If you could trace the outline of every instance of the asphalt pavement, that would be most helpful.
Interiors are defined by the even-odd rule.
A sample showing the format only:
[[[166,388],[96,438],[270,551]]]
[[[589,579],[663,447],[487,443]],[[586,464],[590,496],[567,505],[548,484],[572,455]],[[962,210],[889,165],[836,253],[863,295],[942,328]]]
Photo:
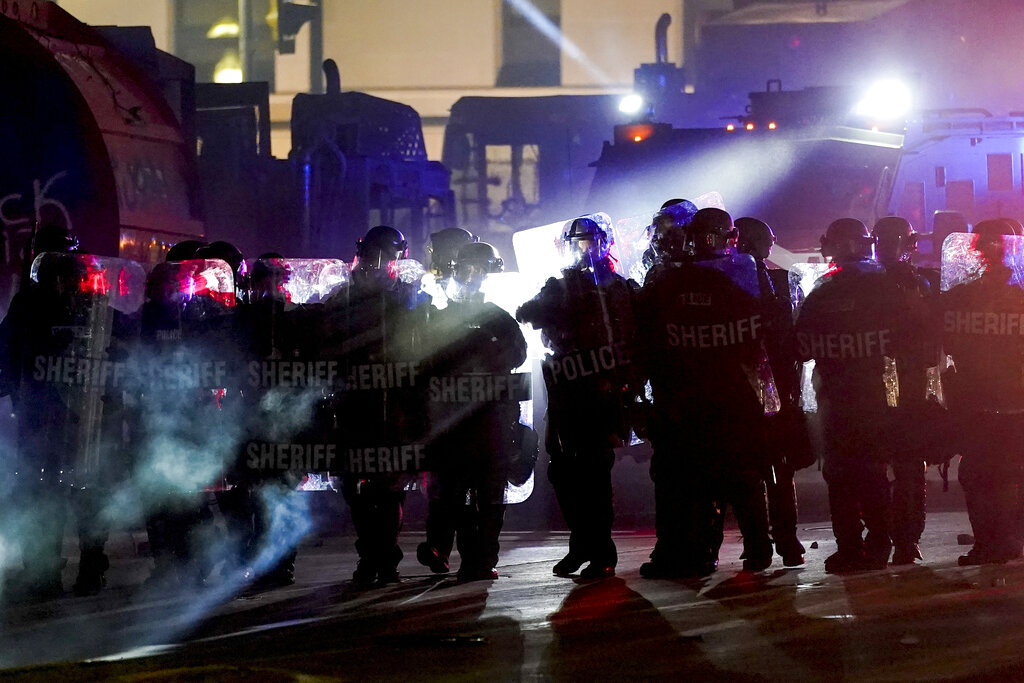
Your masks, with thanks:
[[[552,576],[551,567],[566,551],[565,531],[510,531],[503,534],[498,581],[459,584],[452,575],[435,575],[416,564],[413,550],[423,535],[418,529],[403,533],[402,583],[359,591],[349,580],[356,561],[351,535],[326,533],[305,539],[300,549],[294,585],[260,593],[245,592],[231,580],[212,581],[199,591],[162,591],[140,587],[152,563],[138,552],[145,534],[119,531],[108,546],[113,559],[108,589],[91,598],[66,597],[34,605],[5,605],[0,643],[0,680],[487,680],[952,680],[984,677],[1005,680],[1024,678],[1024,562],[961,569],[955,559],[969,548],[957,542],[970,528],[954,478],[949,493],[932,477],[932,505],[922,546],[924,563],[842,576],[824,574],[822,562],[835,548],[828,521],[812,522],[804,511],[799,534],[808,550],[804,567],[783,568],[780,561],[759,574],[741,571],[739,533],[730,524],[718,572],[703,580],[646,580],[637,573],[655,541],[650,530],[620,530],[616,535],[620,559],[616,577],[590,581]],[[814,470],[801,474],[799,486],[809,501],[818,494]]]

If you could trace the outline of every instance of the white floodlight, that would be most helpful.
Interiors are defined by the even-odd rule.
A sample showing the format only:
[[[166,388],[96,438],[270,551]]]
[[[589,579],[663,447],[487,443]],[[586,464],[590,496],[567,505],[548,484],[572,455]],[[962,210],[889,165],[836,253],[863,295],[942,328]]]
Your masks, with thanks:
[[[621,99],[618,106],[619,111],[626,114],[635,114],[641,111],[644,105],[644,100],[642,96],[636,93],[630,93]]]
[[[864,97],[855,105],[854,113],[859,116],[875,120],[898,120],[906,117],[911,110],[912,96],[911,89],[903,82],[893,79],[886,79],[874,83],[867,91]]]

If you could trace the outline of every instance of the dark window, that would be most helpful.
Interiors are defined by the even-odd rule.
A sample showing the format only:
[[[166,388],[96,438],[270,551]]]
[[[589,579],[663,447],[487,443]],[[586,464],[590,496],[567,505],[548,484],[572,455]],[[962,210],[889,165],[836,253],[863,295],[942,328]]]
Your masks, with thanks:
[[[923,182],[906,182],[901,199],[898,214],[908,219],[915,228],[919,230],[924,230],[925,202],[925,190]]]
[[[965,180],[963,181],[952,181],[947,183],[946,190],[946,210],[962,212],[965,216],[972,216],[974,207],[974,184],[973,180]]]
[[[174,4],[175,12],[174,35],[174,55],[195,65],[197,82],[213,82],[216,66],[224,60],[240,64],[238,30],[238,0],[177,0]],[[252,33],[250,39],[253,73],[246,75],[246,81],[267,81],[273,91],[275,45],[267,17],[271,7],[271,0],[252,0],[249,4],[252,15]],[[234,31],[227,30],[226,25],[234,23]]]
[[[560,0],[523,0],[515,2],[505,1],[502,5],[502,63],[498,74],[496,86],[501,87],[560,86],[560,49],[557,35],[560,28]]]
[[[1012,158],[1010,154],[987,154],[988,168],[988,191],[1012,191],[1013,185]]]

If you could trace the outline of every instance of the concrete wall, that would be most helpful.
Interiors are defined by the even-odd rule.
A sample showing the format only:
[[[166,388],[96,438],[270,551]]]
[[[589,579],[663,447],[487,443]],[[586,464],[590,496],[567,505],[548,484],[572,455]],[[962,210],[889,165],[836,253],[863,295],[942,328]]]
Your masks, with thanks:
[[[563,0],[561,26],[564,37],[579,49],[580,54],[563,46],[561,61],[562,86],[607,86],[630,87],[633,81],[633,70],[641,64],[655,61],[654,27],[661,14],[667,11],[673,18],[668,33],[668,61],[681,63],[681,44],[682,2],[678,0],[633,0],[626,2],[619,0]]]
[[[173,11],[170,0],[136,0],[132,2],[121,0],[60,0],[56,3],[80,21],[91,25],[150,26],[158,49],[173,52],[173,33],[172,29]]]
[[[339,65],[343,89],[361,90],[416,87],[420,88],[489,87],[494,85],[500,51],[500,0],[357,0],[346,2],[326,2],[324,9],[324,55],[335,59]]]

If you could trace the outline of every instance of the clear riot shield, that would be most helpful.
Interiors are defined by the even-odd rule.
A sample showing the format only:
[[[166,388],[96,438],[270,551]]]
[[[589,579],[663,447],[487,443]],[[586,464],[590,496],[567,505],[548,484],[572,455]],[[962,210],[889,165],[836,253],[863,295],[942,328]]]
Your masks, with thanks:
[[[789,269],[789,281],[790,295],[794,313],[797,314],[804,300],[829,274],[837,270],[837,265],[830,263],[796,263]],[[801,406],[804,412],[811,413],[817,412],[818,405],[813,384],[814,359],[804,363],[801,375]],[[884,380],[890,405],[898,404],[898,381],[896,373],[895,362],[888,358]],[[884,268],[875,261],[865,261],[852,266],[866,271],[881,272]]]
[[[132,373],[138,396],[138,417],[135,432],[136,481],[151,495],[190,495],[202,489],[222,488],[225,469],[234,459],[242,428],[239,400],[239,352],[234,333],[236,301],[234,275],[230,265],[219,259],[158,263],[149,274],[140,320],[140,339],[133,352]]]
[[[41,469],[56,468],[57,481],[80,488],[108,481],[110,475],[125,472],[124,445],[125,392],[130,379],[126,353],[136,329],[132,316],[142,305],[146,273],[139,263],[123,259],[82,254],[45,253],[37,257],[30,270],[36,296],[28,348],[32,365],[18,409],[20,419],[38,423],[41,451],[30,456]]]
[[[761,295],[756,263],[751,255],[731,253],[719,258],[698,261],[694,264],[699,267],[714,269],[727,275],[731,281],[752,297],[759,300]],[[761,343],[760,357],[756,367],[744,368],[752,387],[754,388],[763,407],[765,415],[775,415],[781,408],[781,401],[764,344]]]
[[[1021,381],[1021,337],[1024,327],[1024,237],[1015,235],[999,235],[997,240],[976,234],[952,233],[943,241],[941,272],[941,306],[944,350],[955,369],[948,382],[944,378],[945,396],[953,407],[982,411],[1017,413],[1024,411],[1024,385]],[[999,261],[995,266],[990,261],[995,259]]]
[[[644,255],[650,247],[652,235],[652,219],[661,209],[656,209],[651,211],[618,220],[614,224],[615,243],[610,251],[616,262],[616,270],[622,275],[640,284],[644,283],[650,264],[644,262]],[[699,209],[712,207],[725,210],[724,201],[718,192],[710,192],[699,196],[693,202]]]
[[[527,360],[513,373],[518,377],[517,384],[526,391],[519,403],[519,425],[516,429],[516,466],[520,470],[512,477],[517,483],[509,482],[506,487],[504,500],[505,504],[515,504],[528,500],[535,486],[533,468],[537,455],[535,419],[535,403],[532,396],[533,370],[537,361],[543,359],[546,352],[540,332],[527,325],[519,325],[527,344]],[[520,303],[524,287],[522,274],[517,272],[488,274],[481,289],[486,301],[494,303],[513,317]]]
[[[242,392],[245,397],[247,429],[239,465],[247,478],[287,477],[299,480],[298,488],[309,491],[333,489],[330,472],[338,467],[337,445],[332,442],[329,420],[324,419],[321,408],[337,382],[341,381],[339,360],[320,357],[311,341],[316,338],[314,309],[350,284],[350,267],[339,259],[306,259],[272,258],[252,261],[249,266],[249,303],[239,309],[237,331],[245,365],[243,372]]]
[[[942,246],[940,291],[948,291],[954,287],[980,278],[986,269],[986,261],[981,251],[977,248],[979,235],[970,233],[951,233],[944,240]],[[1002,235],[1002,263],[1009,271],[1008,276],[1010,284],[1024,287],[1024,243],[1019,236]]]
[[[250,299],[254,298],[270,297],[282,299],[286,304],[302,305],[319,303],[325,301],[350,282],[351,274],[349,264],[339,259],[287,258],[270,258],[266,259],[250,259],[246,261],[249,278],[248,286]]]
[[[311,357],[331,376],[329,393],[320,409],[333,453],[331,473],[354,483],[372,478],[379,486],[414,488],[417,474],[425,469],[423,372],[420,346],[429,311],[429,299],[420,286],[425,269],[417,260],[405,259],[387,262],[379,268],[354,269],[351,284],[320,306],[311,307],[313,335]]]
[[[789,269],[789,289],[794,312],[798,312],[800,307],[807,296],[828,272],[836,267],[831,263],[796,263]],[[801,374],[800,401],[803,412],[812,413],[817,412],[817,405],[816,394],[813,384],[813,372],[815,364],[814,360],[804,362]]]
[[[519,270],[525,287],[523,294],[534,293],[540,289],[548,278],[560,276],[563,269],[572,265],[567,253],[563,248],[562,234],[566,224],[578,217],[574,217],[564,220],[515,232],[512,237],[513,246]],[[615,256],[615,231],[610,218],[607,214],[599,212],[582,216],[593,220],[607,232],[611,245],[611,253]]]

